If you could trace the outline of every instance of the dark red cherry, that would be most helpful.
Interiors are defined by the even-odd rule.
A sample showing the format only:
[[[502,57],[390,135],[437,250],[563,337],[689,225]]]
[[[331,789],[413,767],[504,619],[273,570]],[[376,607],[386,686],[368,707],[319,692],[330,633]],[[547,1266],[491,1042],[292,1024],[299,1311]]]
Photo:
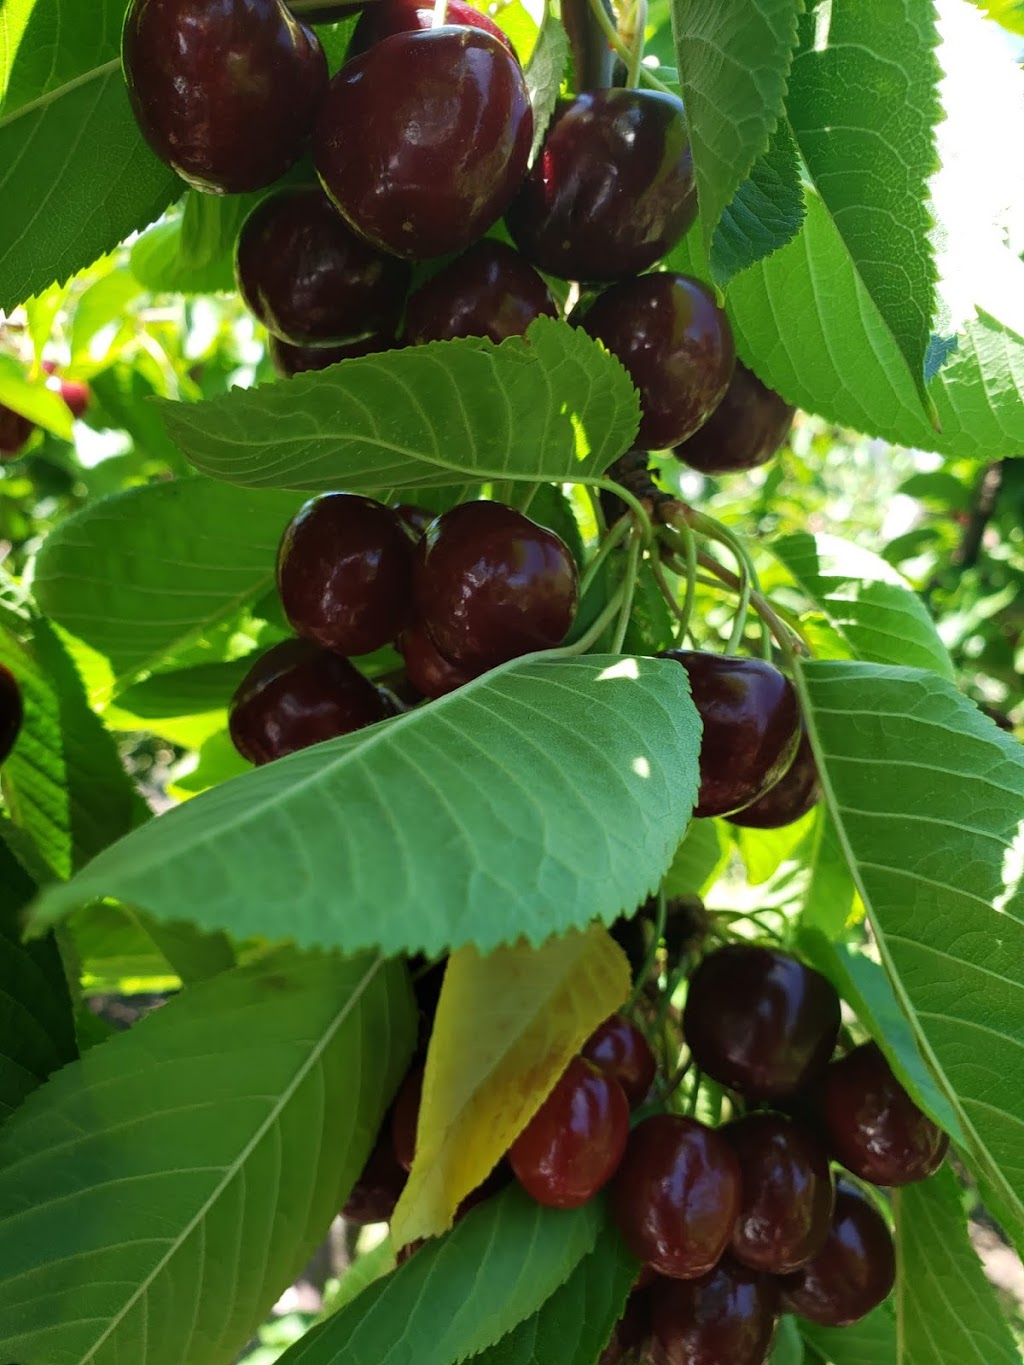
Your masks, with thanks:
[[[407,1174],[395,1157],[391,1134],[390,1122],[386,1118],[367,1163],[351,1191],[341,1213],[347,1221],[359,1225],[389,1221],[406,1184]]]
[[[229,732],[237,750],[252,763],[260,765],[322,741],[353,732],[393,714],[384,695],[347,660],[303,640],[286,640],[271,648],[256,661],[233,696],[229,714]]]
[[[692,698],[703,723],[700,757],[700,785],[694,815],[699,818],[726,815],[742,809],[766,793],[781,778],[792,761],[799,743],[801,724],[798,701],[791,682],[767,661],[688,650],[667,650],[660,656],[678,661],[688,673]]]
[[[270,334],[268,338],[267,350],[274,367],[281,376],[290,377],[300,373],[322,370],[343,360],[377,353],[394,348],[396,344],[392,336],[376,336],[338,346],[296,347]]]
[[[611,1337],[596,1365],[640,1365],[648,1360],[643,1351],[649,1342],[651,1312],[647,1275],[654,1279],[653,1273],[647,1267],[643,1267],[634,1288],[626,1302],[623,1314],[613,1329]]]
[[[826,1152],[813,1133],[781,1114],[754,1111],[720,1129],[739,1159],[741,1171],[741,1206],[730,1244],[733,1257],[753,1269],[775,1275],[796,1271],[823,1246],[830,1224],[834,1205],[834,1188]]]
[[[793,761],[783,775],[756,801],[727,817],[730,823],[742,827],[762,829],[776,829],[792,823],[808,813],[820,801],[821,791],[816,763],[808,734],[802,728],[800,741]]]
[[[614,1077],[605,1074],[578,1056],[572,1060],[550,1094],[511,1147],[507,1156],[517,1180],[540,1205],[568,1210],[585,1204],[609,1181],[619,1165],[629,1136],[629,1106],[622,1088]]]
[[[713,413],[702,426],[672,453],[697,471],[712,475],[750,470],[763,464],[773,457],[785,440],[791,427],[795,409],[762,383],[752,371],[737,361],[728,389]]]
[[[607,1074],[616,1077],[625,1092],[631,1107],[635,1107],[645,1099],[654,1081],[657,1068],[656,1059],[644,1034],[634,1023],[619,1013],[604,1021],[581,1048],[581,1055]]]
[[[384,39],[399,33],[431,29],[433,25],[435,6],[422,0],[375,0],[365,7],[353,33],[347,52],[348,59],[353,58]],[[461,0],[447,0],[445,22],[446,26],[467,26],[483,30],[498,39],[514,57],[516,52],[509,39],[490,17]]]
[[[417,259],[461,250],[482,235],[505,211],[526,171],[533,130],[532,108],[520,64],[496,38],[477,28],[443,27],[393,35],[347,63],[332,81],[314,135],[314,162],[324,188],[352,226],[373,244],[400,257]]]
[[[463,686],[478,674],[466,671],[452,664],[440,654],[421,623],[415,622],[402,633],[397,642],[397,647],[402,655],[410,682],[423,697],[437,699]]]
[[[0,461],[10,460],[20,455],[35,428],[32,421],[0,403]]]
[[[891,1233],[880,1213],[866,1196],[848,1182],[838,1182],[834,1214],[824,1245],[807,1265],[781,1280],[783,1308],[814,1322],[828,1326],[846,1326],[861,1319],[888,1296],[895,1280],[895,1255]]]
[[[740,1206],[740,1172],[737,1157],[720,1133],[690,1118],[665,1113],[643,1120],[632,1132],[611,1192],[611,1210],[631,1252],[661,1274],[684,1279],[698,1278],[713,1269],[728,1245]]]
[[[7,667],[0,663],[0,765],[10,756],[19,734],[23,719],[23,704],[21,691],[18,681]]]
[[[684,275],[657,273],[623,281],[602,293],[582,316],[580,325],[591,335],[601,340],[626,368],[639,392],[642,418],[635,444],[644,449],[655,450],[674,446],[687,438],[705,422],[724,395],[733,371],[735,355],[732,331],[728,319],[705,284]]]
[[[411,269],[392,256],[384,255],[358,237],[318,188],[292,188],[267,197],[248,215],[239,235],[236,257],[236,276],[243,301],[270,332],[295,346],[335,346],[393,332],[399,320]]]
[[[824,976],[782,951],[757,945],[734,943],[706,955],[691,978],[683,1019],[684,1036],[697,1065],[709,1076],[751,1098],[770,1099],[788,1097],[815,1080],[824,1071],[836,1043],[840,1022],[839,996]]]
[[[697,203],[692,160],[681,100],[674,95],[646,90],[616,88],[585,91],[558,106],[542,149],[505,219],[515,244],[534,265],[550,274],[581,281],[617,281],[648,270],[675,246],[696,219]]]
[[[502,503],[480,501],[461,504],[438,517],[416,547],[415,594],[418,616],[440,653],[463,671],[480,672],[527,653],[561,645],[572,624],[578,599],[578,573],[570,551],[558,536]]]
[[[408,1072],[398,1092],[392,1112],[391,1125],[391,1137],[394,1156],[400,1166],[407,1172],[412,1168],[416,1147],[416,1136],[424,1076],[424,1067],[418,1064]]]
[[[81,419],[89,407],[91,400],[91,392],[89,386],[80,380],[55,380],[53,386],[75,419]],[[53,361],[43,360],[42,369],[47,375],[56,376],[57,366]]]
[[[522,257],[504,243],[484,238],[411,295],[407,306],[404,336],[408,345],[472,336],[485,337],[496,343],[515,335],[522,335],[538,315],[557,316],[556,305],[544,281]]]
[[[343,655],[368,654],[396,638],[411,616],[413,545],[395,511],[369,498],[345,493],[326,493],[307,502],[286,528],[278,553],[277,582],[284,611],[297,633]]]
[[[943,1161],[949,1144],[948,1136],[918,1108],[893,1073],[883,1053],[873,1041],[860,1046],[828,1066],[815,1097],[829,1137],[833,1156],[855,1175],[874,1184],[894,1187],[913,1183],[934,1174]]]
[[[660,1277],[650,1289],[651,1341],[647,1359],[650,1365],[762,1365],[768,1358],[779,1312],[779,1292],[777,1282],[726,1257],[708,1275],[686,1282]]]
[[[296,161],[305,148],[327,84],[327,64],[321,45],[312,30],[299,23],[281,0],[132,0],[123,28],[122,63],[132,109],[141,131],[156,154],[195,188],[215,193],[237,193],[255,190],[273,183]]]

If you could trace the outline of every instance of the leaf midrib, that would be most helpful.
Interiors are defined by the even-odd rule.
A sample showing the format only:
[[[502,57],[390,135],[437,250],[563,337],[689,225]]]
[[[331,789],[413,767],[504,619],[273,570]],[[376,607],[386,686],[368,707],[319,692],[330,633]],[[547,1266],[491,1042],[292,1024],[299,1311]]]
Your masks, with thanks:
[[[95,80],[101,80],[120,69],[121,63],[119,57],[114,57],[97,67],[92,68],[78,76],[24,104],[20,105],[9,113],[0,115],[0,131],[17,120],[47,108],[50,104]]]

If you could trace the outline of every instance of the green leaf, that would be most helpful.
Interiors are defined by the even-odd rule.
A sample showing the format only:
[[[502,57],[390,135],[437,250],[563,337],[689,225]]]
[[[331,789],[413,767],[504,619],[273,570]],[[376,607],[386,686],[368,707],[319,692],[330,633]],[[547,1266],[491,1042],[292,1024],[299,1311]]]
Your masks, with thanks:
[[[530,161],[535,159],[545,138],[550,121],[555,109],[569,57],[569,42],[563,23],[551,10],[549,4],[545,3],[544,18],[538,38],[525,69],[526,80],[533,108],[534,130]]]
[[[804,1345],[794,1318],[789,1315],[784,1315],[779,1322],[770,1358],[770,1365],[803,1365],[805,1357]]]
[[[42,380],[33,381],[28,378],[24,366],[12,356],[0,353],[0,402],[62,439],[72,440],[72,416],[60,396],[46,387]]]
[[[896,1327],[891,1302],[887,1302],[863,1319],[849,1326],[840,1328],[827,1328],[801,1320],[798,1324],[800,1333],[808,1349],[806,1355],[808,1365],[851,1365],[897,1365]]]
[[[613,1223],[600,1230],[594,1250],[581,1261],[567,1281],[539,1309],[489,1350],[471,1358],[467,1365],[593,1365],[607,1343],[641,1267],[626,1249]]]
[[[125,0],[95,0],[85,6],[76,0],[5,0],[0,38],[0,195],[6,207],[0,223],[0,309],[7,310],[56,281],[64,281],[154,219],[182,192],[181,180],[152,154],[138,131],[128,103],[119,58]]]
[[[300,957],[284,953],[189,990],[65,1069],[31,1097],[0,1133],[0,1280],[5,1354],[27,1365],[143,1361],[150,1365],[220,1365],[233,1358],[320,1241],[371,1149],[381,1118],[413,1050],[414,1012],[404,969],[373,958]]]
[[[164,403],[161,407],[171,438],[198,469],[214,477],[243,485],[318,490],[342,487],[359,492],[448,485],[460,479],[558,481],[598,475],[630,445],[638,424],[638,402],[622,365],[583,332],[547,317],[533,322],[525,338],[513,337],[496,346],[480,338],[440,342],[344,361],[323,372],[297,376],[287,384],[267,384],[198,404]]]
[[[957,1180],[947,1164],[930,1179],[894,1192],[893,1203],[897,1250],[896,1308],[901,1365],[1020,1365],[1021,1353],[1012,1337],[993,1289],[971,1244]]]
[[[189,190],[185,195],[182,213],[153,227],[136,242],[131,252],[131,271],[139,282],[152,292],[197,293],[232,291],[236,288],[234,269],[235,246],[240,228],[251,210],[266,194],[260,193],[242,195],[214,196]]]
[[[308,1334],[280,1358],[285,1365],[387,1365],[413,1360],[418,1365],[452,1365],[488,1348],[541,1307],[592,1249],[606,1217],[600,1199],[572,1211],[544,1209],[515,1186],[473,1210],[446,1237],[423,1245],[391,1275],[370,1285],[358,1298]]]
[[[33,586],[37,601],[48,615],[109,660],[117,679],[127,682],[231,618],[273,586],[277,545],[288,521],[302,502],[297,495],[238,489],[201,479],[192,478],[135,487],[89,506],[59,524],[47,538],[38,555]]]
[[[727,829],[720,820],[702,819],[692,821],[677,848],[664,880],[664,889],[667,896],[703,895],[718,878],[730,859],[730,841]]]
[[[734,826],[732,832],[735,845],[744,864],[748,882],[753,886],[762,885],[775,875],[783,864],[798,856],[801,844],[806,840],[810,848],[814,848],[817,841],[817,816],[809,811],[805,816],[777,829],[759,829]]]
[[[672,7],[679,78],[690,134],[705,246],[713,262],[716,282],[724,287],[735,271],[744,268],[742,255],[736,255],[733,234],[727,225],[721,254],[716,237],[727,210],[757,161],[766,152],[782,111],[802,0],[673,0]]]
[[[934,0],[859,0],[854,4],[819,4],[800,20],[801,49],[793,58],[786,112],[804,162],[852,266],[904,360],[921,398],[925,398],[925,359],[931,342],[937,272],[928,236],[934,225],[928,206],[928,180],[938,164],[933,129],[942,116],[937,92],[940,70],[935,53],[938,40]]]
[[[832,941],[839,938],[847,927],[854,909],[856,890],[832,816],[824,803],[819,803],[814,846],[809,868],[810,874],[801,909],[801,928],[813,932],[819,932]]]
[[[76,369],[93,368],[96,361],[103,363],[107,357],[107,349],[95,358],[91,353],[91,347],[97,334],[114,324],[124,328],[126,316],[143,289],[128,269],[117,268],[104,275],[85,290],[75,305],[71,335],[71,363]]]
[[[772,543],[771,549],[810,600],[848,644],[854,657],[868,662],[887,663],[930,669],[946,678],[953,679],[952,661],[925,606],[904,578],[880,556],[832,535],[797,532]]]
[[[1024,0],[971,0],[989,17],[1018,36],[1024,36]]]
[[[734,197],[724,211],[713,241],[710,260],[713,279],[724,289],[737,274],[790,242],[799,230],[804,218],[804,203],[798,156],[788,124],[780,122],[773,133],[767,149],[754,163],[749,175],[738,188]]]
[[[198,748],[227,724],[227,708],[233,693],[253,664],[255,656],[251,654],[239,659],[153,674],[123,691],[115,703],[105,709],[104,719],[111,728],[129,730],[144,729],[165,737],[187,748]]]
[[[598,918],[608,924],[655,889],[684,831],[696,796],[699,725],[681,670],[662,660],[593,656],[555,661],[536,656],[506,665],[423,709],[289,756],[224,783],[164,815],[99,857],[69,886],[50,889],[37,904],[37,928],[92,898],[112,895],[165,921],[188,916],[204,927],[348,950],[377,944],[390,951],[423,949],[429,955],[474,942],[483,952],[522,936],[532,943]]]
[[[1019,1037],[1024,1011],[1024,861],[1019,821],[1024,804],[1024,747],[982,715],[946,681],[926,672],[854,662],[801,663],[796,678],[830,809],[895,994],[929,1068],[956,1113],[965,1137],[965,1155],[996,1200],[996,1212],[1012,1237],[1024,1238],[1024,1144],[1024,1054]]]

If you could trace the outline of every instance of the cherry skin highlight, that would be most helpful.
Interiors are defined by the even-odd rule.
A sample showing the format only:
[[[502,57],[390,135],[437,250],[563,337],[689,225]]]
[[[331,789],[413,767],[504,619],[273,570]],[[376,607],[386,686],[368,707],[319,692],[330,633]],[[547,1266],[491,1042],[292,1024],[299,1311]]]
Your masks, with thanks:
[[[651,268],[676,245],[696,219],[697,203],[692,160],[681,100],[674,95],[646,90],[615,88],[585,91],[557,107],[542,149],[505,218],[511,236],[528,260],[545,272],[568,279],[597,282],[625,279]]]
[[[684,1282],[659,1277],[650,1290],[651,1334],[649,1365],[763,1365],[768,1356],[778,1317],[779,1291],[775,1280],[741,1265],[727,1256],[707,1276]]]
[[[439,653],[422,624],[415,622],[398,637],[397,646],[404,660],[407,675],[413,686],[424,698],[437,699],[463,686],[478,674],[464,671],[450,662]]]
[[[460,670],[479,673],[520,655],[560,645],[571,627],[578,599],[578,574],[571,553],[559,537],[513,509],[496,502],[481,501],[462,504],[441,515],[430,527],[416,548],[415,598],[418,617],[439,652]]]
[[[617,1013],[604,1021],[581,1048],[581,1055],[607,1074],[616,1077],[623,1089],[632,1108],[644,1101],[655,1079],[657,1064],[649,1043],[640,1029],[632,1021]]]
[[[783,1308],[824,1326],[846,1326],[861,1319],[887,1297],[895,1280],[895,1256],[892,1237],[884,1219],[867,1197],[848,1182],[840,1182],[837,1188],[834,1214],[825,1243],[813,1259],[800,1270],[781,1279]]]
[[[524,259],[504,243],[484,238],[417,290],[408,301],[404,331],[407,345],[472,336],[486,337],[497,344],[511,336],[525,334],[528,327],[538,316],[557,316],[556,305],[544,281]]]
[[[20,732],[23,720],[23,703],[20,685],[11,671],[0,663],[0,765],[10,756]]]
[[[706,955],[692,976],[683,1016],[683,1033],[698,1066],[712,1078],[750,1098],[770,1099],[791,1096],[817,1079],[824,1071],[836,1043],[840,1022],[839,997],[823,975],[780,950],[735,942]]]
[[[619,1165],[629,1136],[629,1107],[623,1090],[615,1078],[605,1074],[578,1056],[572,1060],[550,1094],[510,1148],[508,1158],[517,1180],[538,1203],[553,1208],[570,1209],[584,1205],[609,1181]]]
[[[782,777],[796,755],[801,727],[798,702],[791,682],[767,661],[688,650],[666,650],[659,656],[677,661],[688,673],[692,697],[703,723],[700,759],[700,785],[694,815],[698,818],[730,814],[747,806],[764,795]]]
[[[776,829],[792,823],[806,815],[820,801],[821,791],[817,768],[809,737],[802,727],[800,741],[792,762],[783,775],[760,797],[749,805],[726,817],[730,823],[741,827],[763,829]]]
[[[644,1119],[630,1134],[628,1146],[611,1190],[611,1211],[630,1251],[660,1274],[682,1279],[694,1279],[711,1272],[728,1245],[740,1207],[740,1170],[737,1158],[722,1135],[693,1119],[666,1114]]]
[[[236,255],[236,276],[243,301],[271,333],[294,346],[338,346],[393,332],[399,320],[410,273],[408,265],[378,251],[356,236],[328,199],[316,188],[286,189],[263,200],[246,219],[239,236]]]
[[[331,82],[314,137],[314,164],[325,190],[354,229],[379,248],[410,260],[462,250],[483,234],[505,211],[526,171],[533,130],[532,108],[521,67],[503,44],[479,28],[443,27],[393,35],[347,63]]]
[[[738,361],[725,395],[707,421],[673,452],[679,459],[700,472],[711,475],[745,471],[763,465],[775,455],[784,442],[792,425],[795,409],[762,383],[752,371]]]
[[[855,1175],[876,1185],[895,1187],[917,1182],[933,1174],[941,1165],[950,1144],[947,1135],[918,1108],[893,1073],[883,1053],[874,1042],[861,1045],[828,1066],[816,1093],[817,1104],[827,1130],[833,1156]]]
[[[399,33],[432,29],[435,5],[417,0],[375,0],[364,8],[349,45],[346,57],[350,60],[386,38]],[[466,26],[483,30],[498,40],[515,58],[515,50],[507,36],[490,17],[461,0],[448,0],[445,21],[446,26]]]
[[[375,336],[337,346],[296,347],[272,335],[268,337],[268,354],[275,369],[282,377],[292,377],[297,374],[322,370],[343,360],[377,353],[395,348],[396,343],[392,336]]]
[[[327,85],[327,63],[314,31],[297,21],[281,0],[131,0],[122,35],[122,61],[131,107],[142,133],[156,155],[196,189],[214,193],[237,193],[259,189],[278,180],[303,153]]]
[[[383,694],[347,660],[304,640],[286,640],[272,647],[256,661],[233,696],[229,712],[229,733],[239,754],[258,766],[322,741],[344,735],[388,717],[393,712]]]
[[[327,493],[308,501],[286,528],[278,554],[277,583],[284,611],[297,633],[343,655],[367,654],[394,640],[407,623],[411,613],[413,545],[395,511],[371,499],[346,493]]]

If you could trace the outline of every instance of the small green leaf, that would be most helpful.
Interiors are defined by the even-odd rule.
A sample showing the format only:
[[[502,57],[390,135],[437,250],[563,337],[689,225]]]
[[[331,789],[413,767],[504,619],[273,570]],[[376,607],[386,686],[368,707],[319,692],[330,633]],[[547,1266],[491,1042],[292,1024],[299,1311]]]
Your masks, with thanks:
[[[724,290],[736,275],[793,240],[804,219],[804,203],[798,156],[788,124],[780,122],[773,133],[767,149],[754,163],[749,173],[724,211],[712,244],[710,259],[712,278]]]
[[[480,338],[440,342],[344,361],[323,372],[297,376],[287,384],[267,384],[198,404],[164,403],[161,408],[171,437],[200,472],[248,486],[320,490],[342,487],[357,492],[450,485],[462,479],[556,481],[599,475],[630,445],[638,424],[638,403],[631,383],[620,363],[583,332],[548,317],[533,322],[525,338],[513,337],[496,346]]]
[[[533,109],[534,130],[530,163],[535,159],[542,145],[556,105],[569,56],[569,42],[563,23],[551,10],[546,0],[544,18],[538,38],[525,69],[526,79]]]

